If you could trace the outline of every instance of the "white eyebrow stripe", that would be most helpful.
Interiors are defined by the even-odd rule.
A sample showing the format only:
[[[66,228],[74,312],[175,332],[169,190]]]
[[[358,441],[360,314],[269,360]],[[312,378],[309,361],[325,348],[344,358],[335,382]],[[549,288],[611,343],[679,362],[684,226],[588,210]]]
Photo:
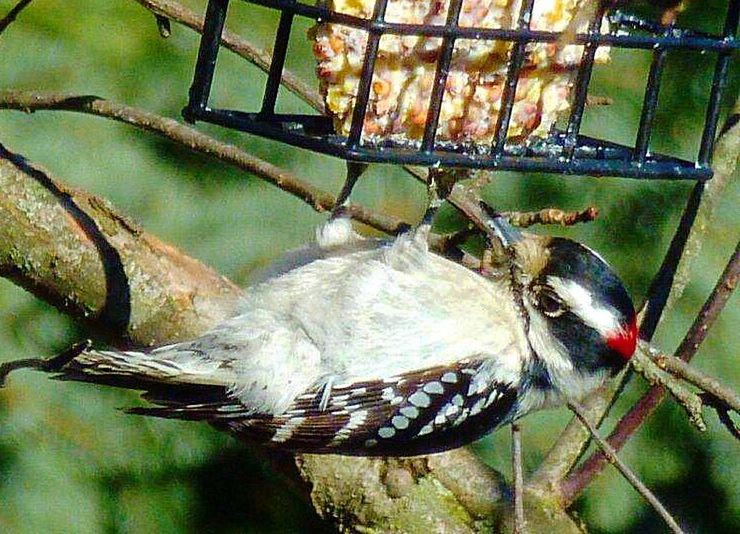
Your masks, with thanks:
[[[619,330],[621,326],[615,314],[611,311],[594,303],[591,294],[584,288],[575,282],[554,276],[547,276],[547,283],[551,286],[570,309],[575,314],[588,325],[592,327],[604,336]]]

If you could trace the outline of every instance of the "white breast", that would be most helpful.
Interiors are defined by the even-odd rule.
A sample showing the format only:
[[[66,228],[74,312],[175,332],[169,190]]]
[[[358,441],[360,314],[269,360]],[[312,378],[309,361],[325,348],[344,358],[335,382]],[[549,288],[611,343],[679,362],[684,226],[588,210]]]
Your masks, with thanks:
[[[262,388],[265,404],[279,410],[289,396],[312,383],[318,383],[331,377],[338,384],[373,378],[388,378],[421,368],[448,364],[466,357],[484,356],[498,359],[497,370],[503,380],[515,380],[519,375],[527,344],[508,287],[502,282],[488,280],[450,261],[430,253],[413,239],[400,238],[392,246],[318,260],[270,280],[249,290],[242,305],[242,313],[235,323],[263,336],[265,343],[241,362],[240,373],[244,382],[251,384],[256,372],[265,377],[252,386],[238,388],[247,396]],[[285,370],[301,375],[278,393],[264,374],[268,369]]]

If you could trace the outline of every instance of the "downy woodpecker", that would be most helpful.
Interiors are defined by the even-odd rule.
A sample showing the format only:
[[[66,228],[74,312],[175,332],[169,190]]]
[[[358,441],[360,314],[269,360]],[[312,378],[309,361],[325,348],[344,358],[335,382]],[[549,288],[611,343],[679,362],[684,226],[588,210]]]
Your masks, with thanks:
[[[466,444],[535,410],[582,397],[623,367],[635,350],[637,331],[633,304],[621,282],[606,262],[590,249],[574,241],[519,232],[499,218],[493,220],[509,252],[504,268],[481,274],[429,251],[426,232],[414,229],[390,241],[363,239],[353,231],[347,219],[337,218],[318,229],[316,243],[284,261],[266,280],[246,290],[236,315],[192,340],[139,352],[86,349],[54,369],[62,379],[89,381],[146,391],[144,398],[156,406],[130,408],[131,413],[171,418],[205,421],[244,438],[293,451],[363,455],[412,455],[440,451]]]

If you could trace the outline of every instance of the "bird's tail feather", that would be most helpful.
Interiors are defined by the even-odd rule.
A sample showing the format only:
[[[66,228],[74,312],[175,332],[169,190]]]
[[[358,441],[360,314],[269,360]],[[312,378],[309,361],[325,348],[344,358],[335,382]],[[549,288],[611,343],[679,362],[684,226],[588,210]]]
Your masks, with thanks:
[[[90,349],[91,344],[89,340],[77,344],[57,355],[47,359],[26,359],[0,364],[0,388],[9,373],[20,368],[32,368],[53,374],[55,380],[89,382],[123,388],[147,391],[150,397],[158,399],[163,403],[172,402],[177,403],[177,399],[159,393],[171,389],[176,398],[178,391],[187,389],[191,393],[203,390],[204,397],[210,397],[212,392],[227,390],[232,376],[229,370],[223,368],[216,363],[192,357],[183,357],[183,352],[177,350],[177,346],[162,347],[149,351],[121,351]]]
[[[173,362],[161,358],[157,358],[146,352],[140,351],[118,351],[85,349],[58,369],[50,369],[50,371],[59,373],[54,378],[61,380],[70,380],[92,382],[133,389],[147,389],[153,382],[158,384],[176,382],[183,373],[180,367]]]
[[[215,413],[222,417],[245,411],[244,407],[230,396],[228,387],[219,381],[227,377],[214,378],[213,367],[207,363],[200,365],[185,360],[181,363],[165,357],[170,347],[157,348],[150,352],[138,351],[116,351],[91,349],[89,340],[75,345],[59,354],[47,359],[31,358],[0,364],[0,388],[10,372],[23,368],[32,368],[53,374],[52,378],[57,380],[86,382],[143,391],[142,398],[160,407],[136,407],[125,410],[130,413],[182,419],[207,419]],[[169,354],[177,354],[170,350]]]
[[[177,344],[159,347],[148,351],[124,351],[91,349],[88,343],[55,369],[45,369],[60,372],[58,379],[94,382],[135,389],[148,389],[151,384],[208,386],[229,387],[236,379],[235,372],[231,366],[222,361],[209,358],[197,351],[187,344]],[[148,386],[142,388],[139,384]]]

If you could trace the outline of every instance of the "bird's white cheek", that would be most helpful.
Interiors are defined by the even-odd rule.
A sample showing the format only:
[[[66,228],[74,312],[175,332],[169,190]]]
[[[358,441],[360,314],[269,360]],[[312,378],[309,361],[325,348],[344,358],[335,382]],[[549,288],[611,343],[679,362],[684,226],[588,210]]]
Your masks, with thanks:
[[[543,407],[550,406],[561,402],[565,399],[558,399],[558,394],[576,400],[581,398],[601,385],[607,377],[608,372],[599,372],[591,374],[584,374],[575,367],[571,356],[564,345],[554,336],[550,333],[546,320],[530,303],[526,303],[529,312],[530,324],[528,335],[529,342],[539,358],[544,364],[548,372],[552,385],[556,391],[555,395],[550,394],[541,400]]]
[[[546,320],[529,302],[525,303],[529,316],[529,324],[528,339],[533,349],[546,366],[551,375],[554,373],[569,372],[573,371],[573,365],[565,347],[559,340],[550,333]]]

